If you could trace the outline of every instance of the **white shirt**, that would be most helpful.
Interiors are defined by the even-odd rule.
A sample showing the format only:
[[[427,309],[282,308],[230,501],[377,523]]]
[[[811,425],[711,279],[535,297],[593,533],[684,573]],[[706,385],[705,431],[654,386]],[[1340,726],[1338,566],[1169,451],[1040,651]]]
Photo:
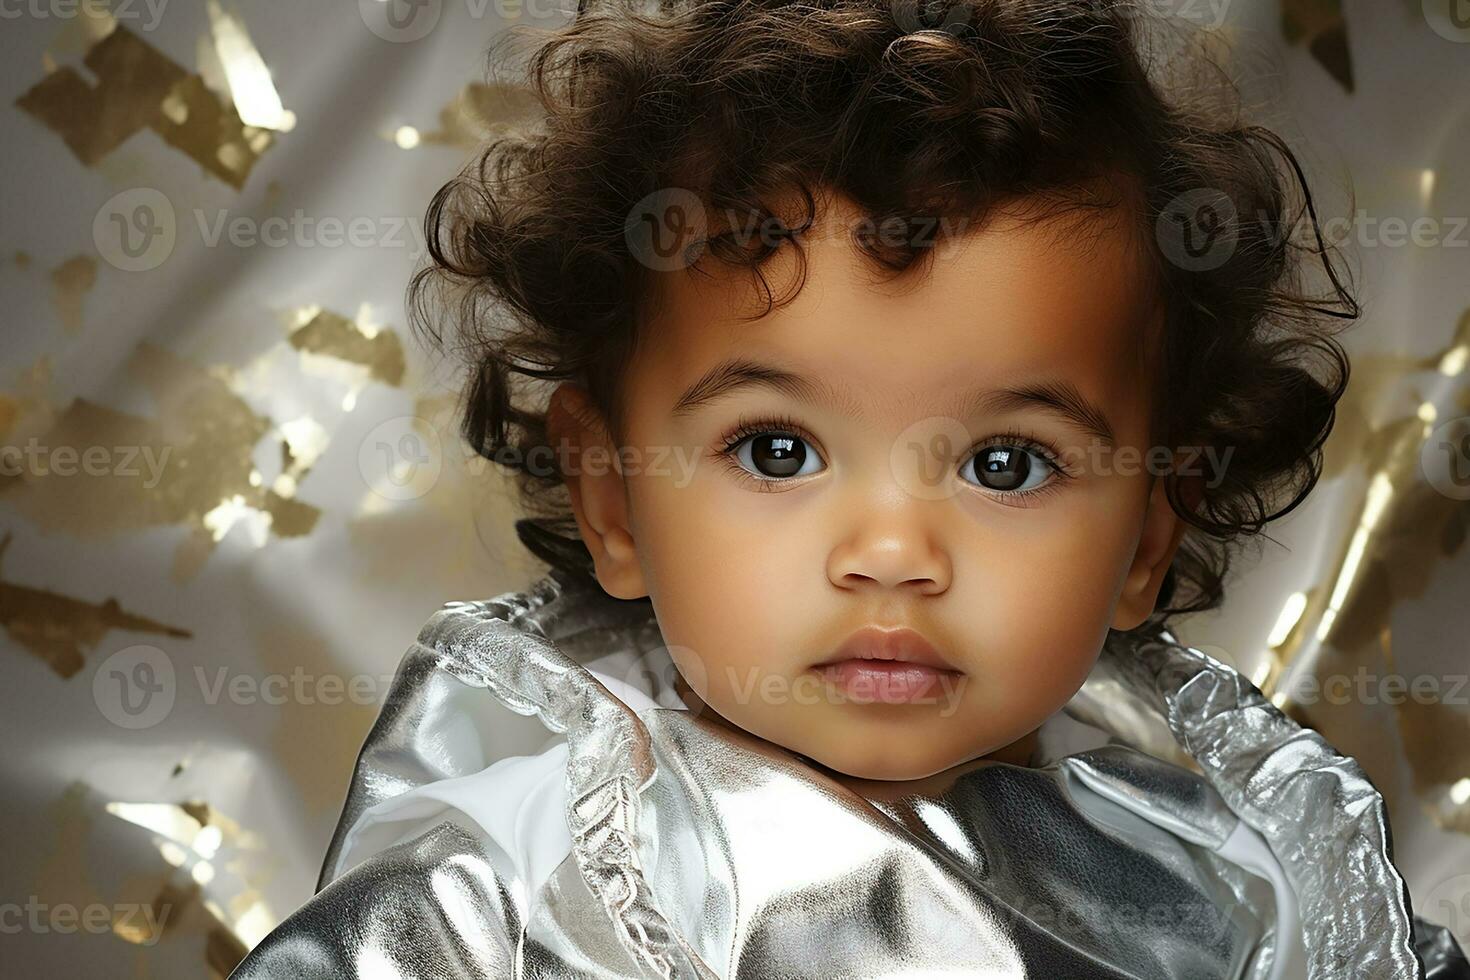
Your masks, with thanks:
[[[366,809],[345,836],[332,879],[374,854],[419,835],[441,822],[451,821],[497,845],[514,872],[517,906],[524,912],[554,870],[571,852],[572,843],[565,816],[566,794],[567,745],[564,734],[552,734],[537,755],[503,757],[480,772],[423,785]],[[635,654],[623,651],[590,661],[586,668],[610,692],[636,713],[656,706],[688,711],[688,706],[668,687],[656,701],[646,688],[620,678],[646,678]]]

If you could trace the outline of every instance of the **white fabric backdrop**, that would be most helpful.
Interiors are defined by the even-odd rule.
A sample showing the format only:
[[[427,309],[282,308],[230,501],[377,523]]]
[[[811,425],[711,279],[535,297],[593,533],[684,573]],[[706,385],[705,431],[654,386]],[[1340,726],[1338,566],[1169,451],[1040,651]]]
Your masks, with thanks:
[[[439,603],[520,588],[539,570],[514,540],[503,481],[455,440],[450,371],[417,351],[405,330],[402,293],[420,255],[420,218],[433,191],[466,160],[484,126],[515,120],[525,102],[483,81],[483,50],[509,22],[552,28],[570,15],[546,4],[431,0],[412,15],[403,0],[207,3],[202,0],[116,0],[113,19],[64,0],[0,3],[5,177],[0,225],[0,439],[21,471],[0,473],[0,704],[6,737],[0,974],[221,977],[274,923],[308,897],[359,745],[401,653]],[[1234,577],[1225,611],[1186,624],[1183,639],[1236,663],[1291,712],[1360,760],[1390,803],[1397,858],[1423,915],[1470,935],[1470,690],[1455,687],[1466,671],[1467,507],[1435,447],[1470,410],[1465,364],[1470,334],[1470,102],[1470,38],[1417,0],[1329,2],[1174,0],[1151,5],[1208,23],[1252,81],[1245,91],[1305,155],[1328,216],[1350,216],[1366,316],[1347,336],[1355,371],[1319,490]],[[1285,696],[1304,677],[1352,676],[1362,666],[1371,681],[1394,673],[1432,681],[1434,696],[1396,705],[1375,686],[1340,701]],[[1354,90],[1327,71],[1343,22]],[[1283,7],[1311,35],[1293,45],[1282,32]],[[1421,224],[1418,245],[1384,221],[1392,218]]]

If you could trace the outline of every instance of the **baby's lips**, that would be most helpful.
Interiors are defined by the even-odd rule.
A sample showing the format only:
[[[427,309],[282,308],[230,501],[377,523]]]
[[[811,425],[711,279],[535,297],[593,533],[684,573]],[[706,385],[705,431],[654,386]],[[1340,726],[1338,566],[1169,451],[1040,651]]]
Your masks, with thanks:
[[[932,703],[937,700],[945,676],[958,673],[928,666],[896,661],[848,659],[819,668],[822,674],[846,695],[856,700],[895,704],[916,703]]]
[[[959,672],[924,635],[911,628],[905,627],[887,629],[870,624],[852,632],[834,652],[832,656],[816,666],[821,666],[849,659],[866,659],[889,662],[898,661],[924,666],[943,671]]]

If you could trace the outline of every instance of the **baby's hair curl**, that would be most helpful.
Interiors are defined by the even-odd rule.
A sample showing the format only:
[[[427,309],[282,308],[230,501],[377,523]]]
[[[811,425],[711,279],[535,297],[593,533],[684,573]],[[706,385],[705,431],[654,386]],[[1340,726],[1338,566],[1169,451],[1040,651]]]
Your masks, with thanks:
[[[632,208],[657,190],[687,188],[710,208],[777,220],[801,259],[799,233],[813,222],[815,189],[840,191],[879,227],[945,217],[977,223],[1003,205],[1043,202],[1035,217],[1072,209],[1126,209],[1150,244],[1148,270],[1165,313],[1153,352],[1155,445],[1230,448],[1229,463],[1217,485],[1191,485],[1174,469],[1163,475],[1170,505],[1188,525],[1146,629],[1220,604],[1235,544],[1296,508],[1314,487],[1350,366],[1334,332],[1360,310],[1323,239],[1303,168],[1277,133],[1242,121],[1238,105],[1189,106],[1144,63],[1151,18],[1116,0],[888,0],[673,0],[655,7],[618,0],[585,0],[575,20],[545,37],[526,72],[545,115],[534,127],[497,138],[435,195],[424,222],[432,262],[411,283],[410,308],[415,328],[470,364],[461,432],[476,452],[513,468],[527,517],[516,523],[521,541],[542,560],[577,577],[593,574],[559,471],[526,463],[548,445],[544,384],[568,379],[584,384],[615,435],[621,430],[620,382],[649,304],[650,270],[631,249],[624,229]],[[1181,201],[1204,200],[1229,250],[1214,256],[1164,247]],[[914,274],[932,248],[886,236],[853,240],[877,269],[892,277]],[[761,266],[783,243],[739,244],[732,233],[715,231],[706,242],[709,256],[749,270],[771,296]],[[773,203],[794,188],[806,212],[791,222]],[[1308,266],[1325,272],[1324,296],[1306,292]]]

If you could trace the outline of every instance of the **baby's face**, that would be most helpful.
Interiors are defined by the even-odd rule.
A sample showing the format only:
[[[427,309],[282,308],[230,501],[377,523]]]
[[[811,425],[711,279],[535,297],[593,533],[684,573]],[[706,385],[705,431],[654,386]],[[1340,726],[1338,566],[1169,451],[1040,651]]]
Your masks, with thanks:
[[[592,472],[570,480],[578,519],[605,590],[624,599],[650,595],[661,631],[688,686],[727,722],[847,774],[868,779],[917,779],[994,752],[1027,736],[1074,695],[1093,665],[1109,627],[1131,629],[1149,614],[1182,529],[1148,466],[1148,388],[1141,351],[1159,308],[1147,289],[1135,240],[1115,214],[1075,229],[996,218],[978,231],[939,244],[927,277],[882,286],[845,236],[856,214],[839,200],[806,235],[808,277],[797,299],[760,319],[741,320],[765,307],[745,272],[722,275],[717,260],[701,263],[720,278],[666,272],[655,321],[641,338],[627,377],[624,472]],[[851,634],[864,627],[914,630],[950,665],[946,672],[823,670]],[[765,269],[774,296],[784,296],[796,266],[785,248]],[[566,385],[557,395],[563,409],[586,411]]]

